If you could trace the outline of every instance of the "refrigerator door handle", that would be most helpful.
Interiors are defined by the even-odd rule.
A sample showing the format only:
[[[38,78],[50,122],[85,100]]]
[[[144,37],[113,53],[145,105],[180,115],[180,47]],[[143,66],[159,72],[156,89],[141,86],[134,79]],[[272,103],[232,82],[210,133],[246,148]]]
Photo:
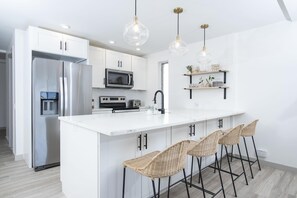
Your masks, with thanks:
[[[67,79],[68,78],[64,77],[64,95],[65,107],[64,114],[65,116],[68,110],[68,101],[67,103],[68,99],[68,90]]]
[[[63,80],[61,76],[59,80],[60,84],[60,116],[64,116],[64,93],[63,84]]]

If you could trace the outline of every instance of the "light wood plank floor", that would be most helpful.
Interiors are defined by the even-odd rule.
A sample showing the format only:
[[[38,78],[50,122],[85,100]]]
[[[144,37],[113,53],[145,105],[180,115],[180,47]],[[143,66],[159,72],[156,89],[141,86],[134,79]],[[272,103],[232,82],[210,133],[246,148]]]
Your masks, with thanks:
[[[19,161],[14,161],[12,151],[8,148],[8,144],[3,135],[0,135],[0,198],[65,198],[61,190],[61,183],[59,179],[60,172],[59,167],[53,168],[38,172],[34,172],[33,170],[28,168],[23,160]],[[262,166],[262,171],[259,172],[256,165],[253,169],[255,178],[251,179],[248,167],[246,167],[248,177],[249,185],[245,185],[244,177],[243,176],[236,180],[236,186],[239,198],[297,198],[297,174],[272,168],[267,166]],[[206,169],[203,173],[205,187],[210,190],[215,191],[220,187],[218,173],[214,174],[212,169]],[[186,198],[185,185],[181,183],[171,189],[170,194],[172,198]],[[226,193],[227,197],[234,197],[230,176],[226,173],[222,173]],[[190,188],[191,197],[198,198],[203,197],[202,192],[194,188]],[[235,172],[241,171],[241,165],[237,159],[232,164]],[[225,169],[228,167],[224,159],[223,165]],[[167,196],[165,192],[161,197],[164,198]],[[223,197],[221,192],[216,197]],[[194,180],[197,184],[197,177],[194,177]]]

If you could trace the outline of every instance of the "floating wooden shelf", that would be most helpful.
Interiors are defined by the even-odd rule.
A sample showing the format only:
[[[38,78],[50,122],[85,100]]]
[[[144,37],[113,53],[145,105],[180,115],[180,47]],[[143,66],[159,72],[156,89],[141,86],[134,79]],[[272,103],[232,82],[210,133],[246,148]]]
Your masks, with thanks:
[[[198,87],[186,88],[183,89],[187,90],[200,90],[215,89],[226,89],[230,88],[225,86],[222,86],[218,87]]]
[[[221,73],[230,72],[227,70],[219,70],[217,71],[204,71],[188,74],[184,74],[184,76],[192,76],[201,75],[208,74]]]

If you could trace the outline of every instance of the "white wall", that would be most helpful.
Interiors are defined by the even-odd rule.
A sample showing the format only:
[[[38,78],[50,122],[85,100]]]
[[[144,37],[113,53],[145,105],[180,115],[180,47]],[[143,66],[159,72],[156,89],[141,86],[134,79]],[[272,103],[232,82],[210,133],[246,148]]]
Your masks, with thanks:
[[[220,109],[237,108],[246,110],[246,114],[240,117],[235,121],[238,123],[246,123],[257,118],[260,119],[257,130],[256,137],[256,142],[259,149],[264,149],[268,151],[267,161],[297,168],[297,158],[293,156],[297,148],[297,135],[294,124],[297,123],[297,115],[296,111],[297,101],[297,93],[294,86],[297,82],[296,74],[297,70],[297,22],[292,22],[283,22],[247,31],[207,40],[206,44],[212,55],[214,63],[219,63],[226,69],[230,70],[227,76],[227,84],[231,87],[227,92],[227,99],[223,100],[223,90],[193,91],[193,100],[189,100],[189,92],[182,89],[190,83],[188,78],[181,75],[186,72],[185,66],[189,64],[196,64],[196,57],[202,46],[201,42],[189,45],[190,51],[185,57],[176,57],[172,56],[166,51],[156,53],[148,56],[148,76],[149,90],[146,99],[149,100],[160,83],[158,75],[158,62],[169,60],[170,74],[170,91],[169,104],[170,108],[193,108]]]
[[[5,128],[6,126],[6,65],[5,60],[0,60],[0,128]]]

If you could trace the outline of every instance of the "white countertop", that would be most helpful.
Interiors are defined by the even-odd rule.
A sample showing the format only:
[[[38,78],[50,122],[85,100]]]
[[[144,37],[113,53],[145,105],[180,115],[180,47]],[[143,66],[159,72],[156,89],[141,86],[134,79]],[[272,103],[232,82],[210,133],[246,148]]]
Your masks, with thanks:
[[[153,115],[146,112],[139,112],[104,114],[83,115],[77,116],[73,116],[59,117],[59,120],[62,121],[73,124],[73,125],[88,129],[92,131],[104,134],[110,136],[121,135],[152,130],[192,123],[208,120],[242,114],[244,113],[244,111],[236,110],[210,110],[184,109],[182,110],[173,110],[168,113],[162,114]]]

